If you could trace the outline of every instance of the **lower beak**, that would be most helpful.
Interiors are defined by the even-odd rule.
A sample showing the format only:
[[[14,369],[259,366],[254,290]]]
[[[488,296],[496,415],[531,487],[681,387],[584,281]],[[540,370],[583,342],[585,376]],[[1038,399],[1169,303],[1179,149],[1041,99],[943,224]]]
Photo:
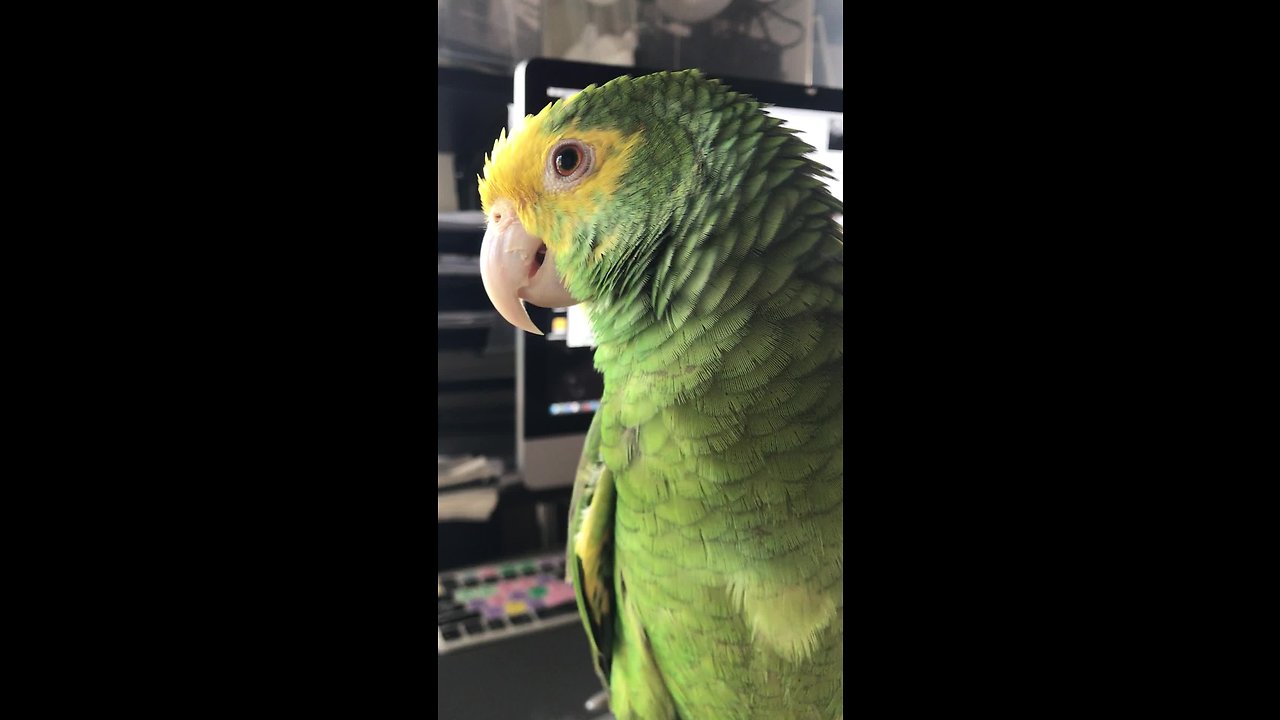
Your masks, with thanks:
[[[563,307],[579,303],[565,288],[556,270],[554,256],[540,239],[527,233],[519,221],[513,219],[506,222],[490,222],[483,240],[480,257],[481,277],[488,296],[497,311],[512,325],[537,335],[543,334],[531,320],[524,306],[524,300],[542,307]]]

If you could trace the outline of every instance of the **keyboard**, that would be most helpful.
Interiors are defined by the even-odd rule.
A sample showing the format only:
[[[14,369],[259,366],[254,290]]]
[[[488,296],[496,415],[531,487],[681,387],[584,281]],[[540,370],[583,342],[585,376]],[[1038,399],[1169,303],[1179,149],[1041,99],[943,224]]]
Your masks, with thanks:
[[[440,573],[438,577],[438,654],[579,621],[573,585],[565,581],[565,555],[559,552]]]

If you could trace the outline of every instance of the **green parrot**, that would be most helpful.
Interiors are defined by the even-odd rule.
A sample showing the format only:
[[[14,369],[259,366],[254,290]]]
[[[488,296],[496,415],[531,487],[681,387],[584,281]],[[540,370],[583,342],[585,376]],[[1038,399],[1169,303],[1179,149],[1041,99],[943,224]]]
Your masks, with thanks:
[[[585,628],[614,714],[621,720],[843,717],[843,264],[842,204],[826,190],[827,169],[804,156],[813,150],[753,99],[693,70],[615,79],[549,105],[509,137],[503,132],[486,161],[479,188],[487,225],[481,252],[481,278],[495,308],[515,326],[540,335],[522,303],[558,307],[585,302],[597,345],[593,361],[605,381],[579,466],[570,511],[568,566]]]

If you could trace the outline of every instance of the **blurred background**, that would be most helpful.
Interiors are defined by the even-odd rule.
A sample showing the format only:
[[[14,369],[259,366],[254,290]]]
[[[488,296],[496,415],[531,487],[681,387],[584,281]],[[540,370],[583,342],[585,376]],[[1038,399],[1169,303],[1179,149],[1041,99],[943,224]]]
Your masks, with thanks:
[[[441,718],[584,720],[608,717],[607,708],[584,706],[599,689],[570,586],[563,581],[568,502],[578,455],[603,386],[591,363],[592,339],[589,324],[579,308],[529,309],[544,337],[520,334],[493,311],[479,277],[478,253],[483,231],[476,177],[499,132],[554,99],[632,71],[697,68],[771,104],[817,148],[814,156],[837,173],[831,190],[843,197],[843,7],[832,0],[438,0],[438,598],[439,710]]]
[[[519,60],[534,56],[663,69],[698,67],[711,74],[723,74],[812,85],[843,87],[843,4],[834,0],[438,0],[439,39],[438,65],[464,67],[500,74],[510,72]]]

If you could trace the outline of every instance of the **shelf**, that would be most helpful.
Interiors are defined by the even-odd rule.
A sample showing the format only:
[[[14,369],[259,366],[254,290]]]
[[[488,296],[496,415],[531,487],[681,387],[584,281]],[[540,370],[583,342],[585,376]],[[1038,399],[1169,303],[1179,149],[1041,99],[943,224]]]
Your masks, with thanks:
[[[441,253],[438,256],[438,276],[480,276],[479,256]]]
[[[481,210],[468,211],[438,212],[438,230],[454,230],[484,232],[485,227],[485,215]]]
[[[438,330],[455,329],[490,328],[498,317],[497,311],[488,310],[486,311],[448,311],[438,312]]]
[[[450,388],[458,383],[476,383],[502,381],[514,382],[515,372],[515,357],[514,348],[480,352],[473,350],[456,350],[446,349],[438,351],[438,382]]]

